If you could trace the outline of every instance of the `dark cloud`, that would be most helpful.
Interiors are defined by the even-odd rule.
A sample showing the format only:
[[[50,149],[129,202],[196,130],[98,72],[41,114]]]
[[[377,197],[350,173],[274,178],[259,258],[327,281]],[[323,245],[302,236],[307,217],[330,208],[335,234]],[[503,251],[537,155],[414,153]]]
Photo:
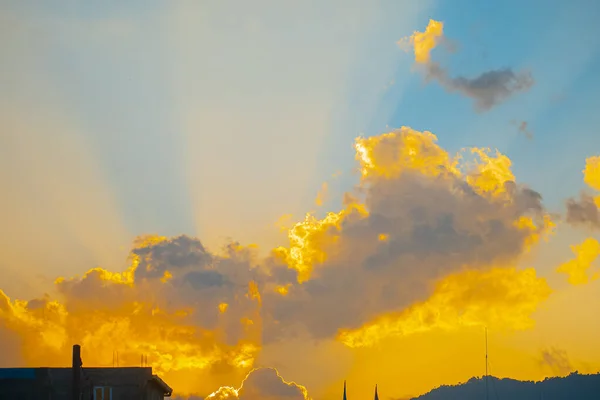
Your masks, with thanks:
[[[565,350],[554,348],[551,348],[542,350],[540,360],[540,364],[546,366],[550,368],[554,374],[561,375],[566,375],[570,373],[573,369],[572,365],[567,354]]]
[[[579,200],[573,198],[569,199],[566,204],[567,208],[567,215],[566,219],[569,224],[576,226],[582,226],[594,229],[600,229],[600,211],[596,205],[594,197],[586,193],[582,193]]]
[[[132,249],[132,253],[138,256],[140,260],[139,265],[135,272],[137,278],[161,278],[167,269],[171,271],[188,267],[204,267],[212,262],[212,257],[207,251],[198,239],[189,237],[185,235],[182,235],[177,237],[148,246],[141,247]]]
[[[519,132],[523,134],[529,139],[533,139],[534,136],[532,131],[528,128],[528,122],[526,121],[521,121],[521,122],[519,125]]]
[[[216,271],[208,270],[210,271],[192,271],[188,273],[184,276],[184,281],[190,283],[190,285],[196,289],[203,289],[213,287],[221,287],[229,282],[226,277],[220,273]]]
[[[529,123],[526,121],[518,121],[512,120],[511,123],[517,127],[519,133],[523,134],[526,138],[530,140],[534,138],[534,135],[529,126]]]
[[[484,112],[505,101],[517,93],[527,91],[533,86],[534,82],[533,76],[528,72],[515,72],[509,68],[487,71],[474,78],[460,77],[451,77],[446,70],[437,63],[433,62],[426,63],[426,80],[436,80],[445,89],[450,92],[458,92],[473,99],[475,109],[479,112]]]

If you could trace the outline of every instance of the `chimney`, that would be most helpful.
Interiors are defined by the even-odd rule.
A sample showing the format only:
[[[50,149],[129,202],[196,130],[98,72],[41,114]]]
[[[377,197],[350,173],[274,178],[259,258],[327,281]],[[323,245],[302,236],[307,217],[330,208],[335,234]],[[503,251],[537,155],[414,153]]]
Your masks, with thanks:
[[[80,346],[77,344],[73,346],[72,361],[72,400],[80,400],[81,390],[81,369],[82,363],[80,353]]]

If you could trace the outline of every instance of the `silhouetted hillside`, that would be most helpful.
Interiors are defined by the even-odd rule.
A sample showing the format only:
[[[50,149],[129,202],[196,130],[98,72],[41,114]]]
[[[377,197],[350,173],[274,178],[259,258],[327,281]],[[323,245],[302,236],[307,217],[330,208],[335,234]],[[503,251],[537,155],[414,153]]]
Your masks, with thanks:
[[[493,400],[536,400],[540,399],[547,400],[600,400],[600,374],[584,375],[575,372],[566,377],[560,378],[547,378],[542,382],[520,381],[509,379],[500,379],[490,376],[488,382],[488,399]],[[442,386],[433,390],[428,393],[412,399],[414,400],[480,400],[485,399],[485,380],[481,378],[471,378],[468,382],[454,386]]]

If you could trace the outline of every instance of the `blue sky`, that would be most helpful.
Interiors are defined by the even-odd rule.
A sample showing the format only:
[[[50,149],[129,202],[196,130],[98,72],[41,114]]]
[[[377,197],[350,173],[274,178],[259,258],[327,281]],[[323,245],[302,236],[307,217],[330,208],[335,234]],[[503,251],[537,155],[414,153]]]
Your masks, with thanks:
[[[314,198],[322,182],[338,170],[346,173],[331,185],[333,194],[326,208],[337,209],[340,193],[353,185],[353,138],[359,134],[372,135],[403,125],[436,133],[442,146],[453,153],[466,146],[496,147],[512,159],[516,177],[542,193],[548,206],[559,209],[565,198],[583,189],[582,174],[585,158],[600,151],[598,96],[600,92],[600,27],[596,27],[600,6],[596,1],[426,1],[387,1],[301,2],[293,7],[276,2],[165,2],[151,1],[84,3],[65,1],[59,6],[27,1],[6,1],[0,7],[4,72],[0,78],[2,106],[0,148],[1,184],[11,195],[2,206],[4,215],[21,229],[3,228],[1,237],[21,243],[28,238],[56,237],[61,232],[71,239],[53,239],[32,254],[11,245],[13,258],[1,267],[14,270],[20,262],[34,263],[37,271],[66,274],[87,269],[90,264],[120,263],[133,236],[145,233],[198,235],[214,248],[227,237],[269,246],[282,238],[274,227],[277,217],[290,212],[297,218],[314,208]],[[485,113],[475,113],[471,100],[454,93],[446,93],[437,83],[426,85],[419,74],[412,72],[412,57],[399,49],[395,41],[425,27],[430,17],[445,22],[445,35],[458,46],[453,54],[435,49],[433,57],[448,67],[453,75],[475,76],[484,71],[504,67],[532,70],[536,83],[532,89]],[[527,121],[536,137],[528,141],[510,121]],[[59,217],[73,209],[81,211],[67,221]],[[28,203],[27,212],[14,209]]]
[[[386,130],[386,126],[395,127],[406,125],[419,130],[429,130],[436,134],[442,146],[452,152],[466,146],[472,146],[496,148],[511,157],[515,174],[520,181],[529,184],[543,194],[549,207],[560,208],[566,196],[583,188],[581,171],[586,158],[597,153],[600,148],[599,118],[594,106],[599,100],[600,77],[595,73],[600,66],[600,30],[594,22],[600,14],[600,3],[582,1],[475,2],[464,0],[434,4],[419,20],[419,30],[423,30],[429,17],[445,21],[444,34],[459,45],[455,54],[448,54],[436,49],[433,57],[447,65],[452,74],[473,77],[484,71],[508,67],[530,70],[537,82],[528,93],[521,94],[485,113],[474,113],[471,100],[443,90],[438,84],[425,85],[416,73],[404,87],[391,86],[379,99],[379,110],[362,125],[349,130],[340,140],[350,141],[357,132],[373,135]],[[510,123],[514,120],[527,121],[536,138],[529,140]],[[394,73],[393,80],[404,79],[409,72],[403,62]],[[388,62],[399,56],[404,61],[412,55],[388,55]]]

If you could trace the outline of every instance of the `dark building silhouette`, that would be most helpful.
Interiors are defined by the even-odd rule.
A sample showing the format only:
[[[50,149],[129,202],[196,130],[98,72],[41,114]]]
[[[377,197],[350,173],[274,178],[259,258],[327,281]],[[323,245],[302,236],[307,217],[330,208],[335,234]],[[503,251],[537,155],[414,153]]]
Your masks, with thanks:
[[[161,400],[172,395],[172,390],[161,378],[152,373],[152,367],[83,368],[80,356],[80,347],[76,344],[73,348],[73,360],[71,368],[6,368],[0,369],[0,399],[32,400]]]
[[[515,400],[600,400],[600,373],[584,375],[574,371],[570,376],[547,378],[541,382],[525,381],[520,381],[512,379],[500,379],[489,375],[486,383],[485,377],[477,378],[471,378],[468,382],[453,386],[442,386],[420,396],[412,398],[411,400],[478,400],[485,399],[502,400],[506,399]],[[346,380],[344,382],[343,400],[347,400]],[[374,400],[379,400],[377,384],[375,388]]]
[[[347,400],[347,394],[346,381],[344,381],[343,398],[343,400]],[[375,389],[374,400],[379,400],[378,395],[378,391],[377,386],[376,384]]]
[[[442,386],[412,400],[479,400],[487,398],[497,400],[507,399],[514,400],[600,400],[600,374],[585,375],[574,372],[568,376],[549,378],[539,382],[514,380],[505,378],[501,379],[492,376],[488,377],[489,382],[487,386],[484,378],[471,378],[468,382],[454,386]],[[486,397],[486,386],[488,392]]]

